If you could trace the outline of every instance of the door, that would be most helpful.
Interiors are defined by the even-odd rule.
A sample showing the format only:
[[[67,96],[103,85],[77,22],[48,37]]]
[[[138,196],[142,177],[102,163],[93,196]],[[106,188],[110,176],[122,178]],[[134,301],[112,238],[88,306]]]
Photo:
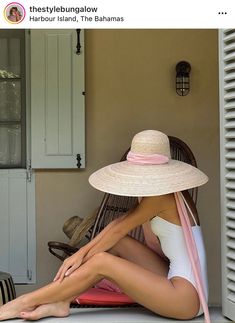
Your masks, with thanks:
[[[30,171],[29,152],[26,137],[29,136],[27,129],[28,118],[27,95],[29,95],[30,87],[26,87],[26,71],[27,33],[23,30],[1,30],[0,33],[0,206],[0,271],[10,272],[15,283],[33,283],[35,280],[36,259],[35,258],[36,251],[35,212],[35,188],[34,175]]]

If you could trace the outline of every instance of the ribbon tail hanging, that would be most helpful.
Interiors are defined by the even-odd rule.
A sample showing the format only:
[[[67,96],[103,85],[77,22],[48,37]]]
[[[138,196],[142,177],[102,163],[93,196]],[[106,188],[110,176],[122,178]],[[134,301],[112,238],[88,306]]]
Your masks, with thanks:
[[[207,323],[211,323],[208,307],[206,300],[204,288],[203,287],[201,270],[199,258],[197,248],[192,231],[191,224],[189,220],[183,196],[181,192],[176,192],[178,193],[174,193],[177,207],[182,227],[186,244],[187,249],[195,278],[197,288],[200,301],[204,312],[205,322]]]

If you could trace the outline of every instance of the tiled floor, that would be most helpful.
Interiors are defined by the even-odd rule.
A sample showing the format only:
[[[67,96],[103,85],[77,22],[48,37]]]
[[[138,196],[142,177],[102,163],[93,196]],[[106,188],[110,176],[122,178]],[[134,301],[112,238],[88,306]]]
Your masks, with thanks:
[[[96,323],[100,322],[105,323],[146,323],[161,322],[178,323],[182,322],[187,323],[189,322],[202,323],[204,322],[204,317],[203,315],[194,319],[195,320],[187,321],[171,320],[156,315],[148,311],[143,308],[120,308],[116,309],[106,308],[93,309],[89,308],[83,308],[78,309],[71,309],[71,316],[64,318],[49,318],[43,319],[39,322],[46,323],[76,323]],[[222,316],[220,308],[210,308],[211,323],[220,323],[233,322],[228,320]],[[26,322],[20,319],[7,321],[10,322]]]

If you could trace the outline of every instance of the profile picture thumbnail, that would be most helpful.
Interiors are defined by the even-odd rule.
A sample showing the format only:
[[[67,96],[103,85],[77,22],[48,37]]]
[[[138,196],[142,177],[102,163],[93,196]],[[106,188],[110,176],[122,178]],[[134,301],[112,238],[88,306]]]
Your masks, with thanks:
[[[25,8],[19,3],[15,2],[11,2],[5,7],[4,14],[6,21],[13,24],[17,24],[21,22],[22,22],[25,17]]]

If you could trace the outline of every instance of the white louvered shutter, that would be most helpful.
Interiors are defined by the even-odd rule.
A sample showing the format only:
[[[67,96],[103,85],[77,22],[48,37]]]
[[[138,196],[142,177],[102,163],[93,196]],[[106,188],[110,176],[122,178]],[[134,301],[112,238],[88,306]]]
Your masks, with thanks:
[[[222,253],[222,310],[224,315],[232,320],[235,320],[235,29],[219,30],[219,60],[220,82],[220,115],[221,129],[220,133],[221,147],[221,227],[222,243],[221,247]]]

